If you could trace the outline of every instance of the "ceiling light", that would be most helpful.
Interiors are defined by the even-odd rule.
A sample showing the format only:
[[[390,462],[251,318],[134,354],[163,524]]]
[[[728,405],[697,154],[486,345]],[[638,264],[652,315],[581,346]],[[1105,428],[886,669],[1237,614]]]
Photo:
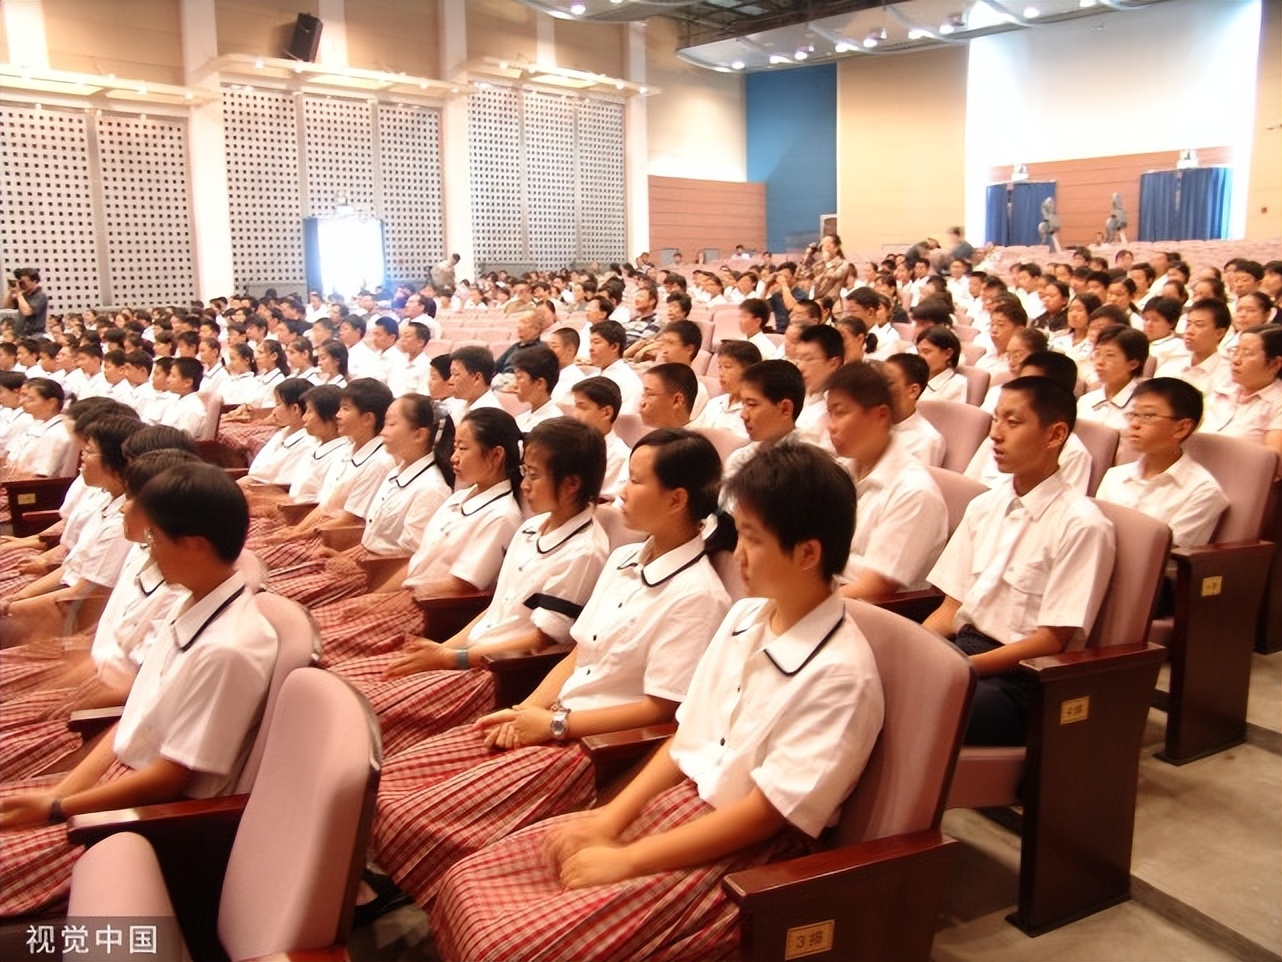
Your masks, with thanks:
[[[798,49],[794,55],[796,61],[803,61],[807,59],[809,55],[807,51],[803,49]]]
[[[771,54],[769,58],[769,63],[772,65],[786,64],[790,62],[788,57],[776,54]]]
[[[583,16],[586,12],[586,6],[582,3],[575,3],[570,6],[570,12],[576,16]]]
[[[835,53],[841,54],[849,52],[853,49],[850,45],[844,42],[839,42],[834,47]]]
[[[731,65],[732,69],[737,70],[743,70],[745,65],[743,61],[735,60]]]
[[[908,40],[913,41],[924,39],[928,34],[923,30],[915,28],[908,31]]]
[[[1026,19],[1035,19],[1040,16],[1040,12],[1038,8],[1030,6],[1023,10],[1023,17]]]
[[[948,22],[945,22],[940,25],[939,33],[943,35],[949,35],[954,32],[954,28],[952,24]]]
[[[1096,5],[1096,0],[1079,0],[1079,4],[1080,8],[1085,9],[1091,8]]]
[[[875,36],[871,35],[863,40],[863,46],[870,49],[875,48],[878,44],[878,40]]]

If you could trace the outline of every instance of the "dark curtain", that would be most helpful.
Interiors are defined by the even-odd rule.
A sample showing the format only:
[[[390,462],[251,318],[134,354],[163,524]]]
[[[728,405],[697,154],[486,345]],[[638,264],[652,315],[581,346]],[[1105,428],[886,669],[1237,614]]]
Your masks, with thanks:
[[[1231,169],[1227,167],[1190,168],[1181,172],[1179,198],[1178,232],[1177,240],[1205,240],[1225,238],[1228,234],[1229,204],[1231,189]]]
[[[1165,171],[1151,171],[1141,175],[1138,241],[1179,240],[1178,206],[1179,183],[1177,170]]]
[[[1009,246],[1009,220],[1008,197],[1009,184],[991,184],[987,189],[986,200],[986,242],[1001,246]]]
[[[1038,230],[1038,224],[1043,220],[1041,205],[1044,199],[1056,197],[1056,182],[1036,182],[1028,181],[1012,184],[1008,243],[1012,246],[1035,246],[1042,243]]]

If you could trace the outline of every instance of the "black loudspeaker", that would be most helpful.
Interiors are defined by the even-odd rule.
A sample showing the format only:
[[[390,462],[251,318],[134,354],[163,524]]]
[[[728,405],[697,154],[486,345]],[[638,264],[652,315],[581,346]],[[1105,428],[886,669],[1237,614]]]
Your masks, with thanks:
[[[300,61],[312,62],[316,60],[323,23],[319,18],[306,13],[299,13],[291,41],[287,49],[289,56]]]

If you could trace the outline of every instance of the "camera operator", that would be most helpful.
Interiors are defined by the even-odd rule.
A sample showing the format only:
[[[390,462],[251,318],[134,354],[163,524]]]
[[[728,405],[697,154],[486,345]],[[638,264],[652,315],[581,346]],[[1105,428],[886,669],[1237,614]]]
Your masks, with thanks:
[[[16,332],[19,337],[29,337],[45,334],[48,309],[48,296],[40,286],[40,277],[36,268],[17,268],[9,282],[4,302],[4,308],[16,309],[20,315],[16,327]]]

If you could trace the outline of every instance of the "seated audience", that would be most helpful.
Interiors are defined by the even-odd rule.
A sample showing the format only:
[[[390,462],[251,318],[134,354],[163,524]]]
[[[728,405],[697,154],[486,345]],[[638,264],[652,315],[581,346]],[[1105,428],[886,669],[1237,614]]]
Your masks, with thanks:
[[[1233,356],[1231,384],[1217,388],[1207,398],[1205,415],[1199,430],[1246,438],[1266,445],[1282,454],[1282,366],[1282,325],[1262,325],[1241,333],[1240,343]]]
[[[927,368],[924,359],[918,355],[899,353],[892,356],[883,363],[880,370],[888,385],[891,394],[892,432],[907,453],[924,465],[942,466],[946,451],[946,443],[942,435],[916,408],[927,385]]]
[[[595,376],[582,379],[574,385],[572,390],[573,402],[572,417],[595,428],[603,434],[606,446],[606,468],[601,490],[601,500],[609,501],[618,496],[627,481],[627,468],[630,452],[628,445],[612,430],[622,402],[617,384],[609,378]]]
[[[951,328],[939,325],[928,328],[916,337],[916,352],[927,365],[928,377],[926,388],[922,395],[923,399],[966,403],[968,394],[968,381],[957,371],[962,359],[962,346],[960,340]]]
[[[724,475],[728,480],[757,454],[784,441],[803,443],[803,439],[796,429],[796,418],[804,403],[806,389],[802,374],[793,363],[781,360],[766,360],[748,367],[741,376],[740,389],[743,423],[750,443],[735,451],[726,459]]]
[[[741,378],[744,371],[761,360],[760,351],[748,341],[729,340],[720,342],[717,351],[716,362],[722,393],[710,398],[700,414],[692,420],[691,427],[728,430],[746,439],[747,435],[742,417]]]
[[[1227,356],[1219,352],[1218,347],[1232,326],[1232,316],[1226,304],[1221,300],[1206,298],[1194,301],[1188,310],[1183,337],[1184,353],[1172,356],[1158,364],[1155,375],[1159,377],[1177,377],[1193,385],[1206,397],[1219,388],[1229,386],[1231,381],[1231,362]]]
[[[1114,325],[1097,334],[1092,361],[1100,384],[1099,388],[1083,395],[1078,402],[1079,416],[1085,419],[1098,421],[1121,432],[1127,428],[1126,414],[1134,390],[1142,376],[1148,357],[1148,340],[1141,332],[1133,328]]]

